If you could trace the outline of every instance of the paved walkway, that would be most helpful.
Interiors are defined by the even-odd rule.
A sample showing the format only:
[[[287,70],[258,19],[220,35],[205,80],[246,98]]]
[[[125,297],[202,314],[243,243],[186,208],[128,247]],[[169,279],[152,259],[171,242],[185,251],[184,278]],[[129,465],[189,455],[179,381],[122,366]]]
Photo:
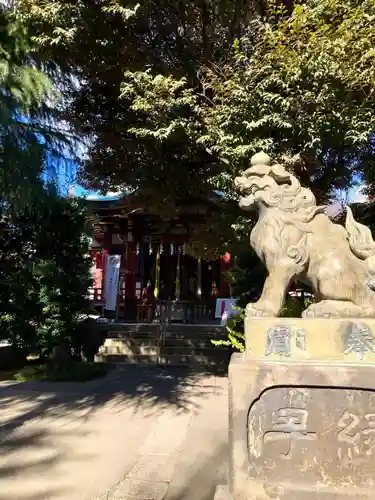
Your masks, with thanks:
[[[11,383],[0,383],[0,500],[212,500],[215,486],[226,482],[228,449],[227,440],[227,377],[194,374],[183,368],[169,368],[125,366],[113,371],[104,379],[83,384]]]

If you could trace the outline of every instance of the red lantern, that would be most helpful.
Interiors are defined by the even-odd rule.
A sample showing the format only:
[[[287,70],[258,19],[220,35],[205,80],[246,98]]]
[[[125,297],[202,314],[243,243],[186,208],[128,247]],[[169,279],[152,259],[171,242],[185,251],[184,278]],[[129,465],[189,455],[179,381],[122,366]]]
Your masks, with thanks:
[[[222,258],[224,263],[228,264],[230,262],[231,258],[231,256],[229,252],[226,252],[224,256]]]

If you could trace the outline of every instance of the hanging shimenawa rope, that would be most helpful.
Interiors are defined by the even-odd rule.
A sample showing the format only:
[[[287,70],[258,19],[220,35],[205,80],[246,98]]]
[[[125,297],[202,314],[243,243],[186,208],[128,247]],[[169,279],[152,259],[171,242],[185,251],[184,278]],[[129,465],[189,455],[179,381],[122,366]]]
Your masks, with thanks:
[[[198,258],[197,271],[197,296],[200,298],[202,294],[202,261],[201,257]]]
[[[179,300],[180,298],[180,267],[181,251],[181,247],[179,246],[177,250],[177,256],[176,275],[176,299]]]
[[[156,256],[156,264],[155,281],[154,294],[155,298],[158,298],[159,294],[159,290],[160,272],[160,256],[162,252],[162,242],[158,247],[157,253]]]

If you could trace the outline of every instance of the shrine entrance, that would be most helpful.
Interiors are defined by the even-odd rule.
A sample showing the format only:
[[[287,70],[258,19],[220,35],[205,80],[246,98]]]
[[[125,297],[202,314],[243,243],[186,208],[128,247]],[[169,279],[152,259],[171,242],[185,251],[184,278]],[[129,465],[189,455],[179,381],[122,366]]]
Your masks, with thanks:
[[[96,246],[92,246],[92,254],[98,254],[99,258],[95,258],[93,301],[96,307],[104,311],[105,301],[103,290],[106,277],[105,257],[109,252],[121,256],[119,291],[115,316],[130,322],[139,321],[145,317],[147,322],[157,320],[156,309],[167,303],[172,304],[175,309],[179,307],[184,309],[184,321],[193,317],[207,318],[200,323],[208,323],[214,319],[216,299],[228,296],[229,290],[223,272],[227,265],[223,257],[212,261],[193,257],[188,254],[186,241],[194,228],[202,223],[210,208],[204,200],[191,200],[181,203],[178,214],[167,221],[161,219],[144,208],[137,198],[132,196],[113,201],[89,202],[93,220],[93,240]]]
[[[194,317],[213,321],[216,300],[220,283],[220,261],[207,261],[190,256],[183,252],[183,245],[170,244],[168,247],[160,249],[159,245],[153,246],[149,243],[144,243],[139,250],[139,278],[142,285],[142,297],[147,291],[153,290],[155,301],[160,304],[173,303],[173,310],[179,309],[179,314],[175,314],[176,319],[187,322]]]
[[[193,300],[200,298],[216,297],[220,286],[220,261],[208,261],[183,254],[180,252],[172,254],[168,252],[164,252],[159,256],[153,252],[148,251],[149,246],[145,245],[140,264],[140,277],[143,289],[150,283],[153,289],[157,288],[157,295],[160,300]]]

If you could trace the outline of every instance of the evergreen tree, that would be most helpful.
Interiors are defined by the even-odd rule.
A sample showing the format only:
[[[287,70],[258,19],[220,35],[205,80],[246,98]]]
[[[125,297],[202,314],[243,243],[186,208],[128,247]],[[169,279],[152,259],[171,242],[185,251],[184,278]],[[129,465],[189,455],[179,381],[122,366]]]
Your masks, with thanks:
[[[85,210],[78,201],[58,196],[54,188],[49,187],[41,192],[36,203],[23,214],[2,213],[0,229],[0,302],[1,306],[0,325],[3,338],[10,339],[15,347],[21,348],[25,353],[34,351],[49,354],[54,346],[64,344],[71,354],[75,350],[80,355],[83,341],[80,316],[88,311],[87,291],[91,283],[90,274],[91,260],[88,254],[88,240],[85,235],[86,223]]]
[[[0,297],[1,312],[0,316],[1,336],[11,340],[13,346],[24,354],[34,350],[50,351],[55,344],[64,341],[71,350],[78,338],[79,313],[84,312],[87,305],[86,294],[90,282],[89,273],[88,244],[84,237],[85,216],[83,208],[76,201],[61,198],[54,188],[43,186],[51,165],[64,158],[64,151],[71,143],[66,134],[59,131],[55,121],[58,116],[56,95],[51,82],[44,72],[37,68],[29,31],[12,12],[1,6],[0,11]]]
[[[71,152],[72,141],[67,132],[62,133],[59,129],[58,120],[60,113],[58,108],[59,96],[46,73],[38,68],[33,58],[34,48],[29,31],[20,20],[15,17],[12,11],[7,10],[4,6],[0,6],[0,195],[1,203],[15,211],[35,202],[41,191],[44,177],[49,174],[57,174],[53,171],[60,162],[64,162],[66,154]]]
[[[30,217],[30,213],[14,215],[3,209],[0,219],[0,324],[1,338],[10,340],[15,349],[21,351],[25,355],[36,348],[36,330],[38,326],[41,309],[39,305],[39,296],[37,284],[34,273],[35,237],[37,226],[35,219],[35,212],[31,211],[34,217]]]
[[[80,202],[70,198],[60,198],[51,186],[45,196],[42,206],[38,206],[39,216],[39,225],[35,243],[35,275],[38,281],[39,301],[41,308],[41,320],[37,330],[38,342],[39,347],[50,352],[51,346],[65,344],[70,350],[76,345],[81,315],[88,312],[89,306],[87,295],[91,280],[90,276],[91,260],[89,256],[88,239],[85,234],[86,216],[84,209]]]

